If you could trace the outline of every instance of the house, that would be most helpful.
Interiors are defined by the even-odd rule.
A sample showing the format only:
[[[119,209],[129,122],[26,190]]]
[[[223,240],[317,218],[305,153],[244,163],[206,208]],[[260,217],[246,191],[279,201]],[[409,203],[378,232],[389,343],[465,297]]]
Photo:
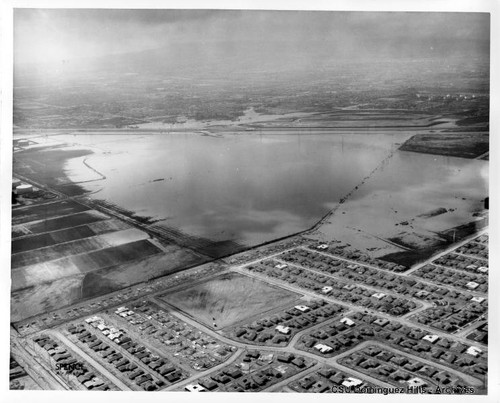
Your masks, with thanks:
[[[455,364],[461,366],[461,367],[470,366],[474,364],[475,362],[472,358],[464,357],[457,360]]]
[[[440,372],[440,373],[434,375],[433,378],[435,380],[439,382],[440,384],[445,385],[450,383],[451,381],[449,377],[449,375],[444,372]]]
[[[347,326],[351,327],[355,325],[355,322],[350,319],[346,317],[343,318],[339,321]]]
[[[244,335],[248,331],[244,328],[241,328],[237,329],[235,333],[236,337],[240,337]]]
[[[314,348],[319,351],[323,354],[329,353],[329,352],[333,351],[333,348],[329,346],[324,344],[319,343],[315,345]]]
[[[273,335],[268,333],[262,333],[262,334],[258,336],[257,341],[260,342],[266,342],[268,340],[273,338]]]
[[[292,364],[293,364],[299,368],[304,368],[306,364],[305,363],[303,358],[302,357],[298,357],[293,360],[292,359]]]
[[[87,374],[81,375],[77,377],[77,379],[80,383],[84,384],[86,382],[90,381],[93,377],[94,376],[88,373]]]
[[[408,359],[406,357],[402,356],[395,356],[390,359],[390,363],[391,362],[399,366],[402,366],[408,363]]]
[[[337,385],[340,385],[343,381],[343,376],[339,374],[341,373],[337,373],[337,374],[330,376],[329,379],[331,382]]]
[[[293,354],[289,353],[281,353],[277,355],[277,360],[281,362],[290,363],[295,357]]]
[[[386,295],[386,294],[379,292],[377,293],[375,293],[370,296],[374,298],[375,298],[379,300],[385,297]]]
[[[486,298],[480,297],[473,297],[471,300],[471,301],[479,303],[482,303],[485,299]]]
[[[311,309],[308,306],[304,305],[296,305],[294,308],[302,312],[307,312]]]
[[[167,374],[172,372],[175,371],[175,367],[170,365],[165,365],[165,366],[160,368],[157,372],[158,372],[163,376],[167,375]]]
[[[143,374],[145,372],[142,370],[138,369],[129,374],[128,378],[131,380],[132,380]]]
[[[414,362],[410,362],[404,365],[404,368],[412,372],[415,372],[419,370],[423,367],[423,364],[420,363],[416,361]]]
[[[212,379],[223,384],[226,384],[230,382],[231,380],[228,376],[223,374],[218,374],[220,375],[212,376]]]
[[[316,382],[311,389],[313,393],[323,393],[330,389],[329,388],[328,385],[327,385],[322,382]]]
[[[391,353],[387,351],[382,351],[377,357],[379,360],[387,362],[392,358],[394,357],[394,354]]]
[[[303,379],[299,382],[299,383],[302,388],[307,390],[311,388],[316,382],[317,381],[313,378],[311,377],[307,377]]]
[[[150,381],[146,381],[146,382],[142,384],[142,388],[147,391],[153,391],[157,389],[157,386]]]
[[[444,352],[443,350],[439,349],[433,349],[431,353],[431,357],[437,359],[441,358],[440,357]]]
[[[405,381],[409,379],[410,377],[410,375],[408,373],[398,370],[397,371],[393,373],[389,376],[390,378],[395,380],[396,381],[401,381],[401,380]]]
[[[272,342],[276,344],[285,343],[288,341],[288,337],[286,335],[280,334],[273,337]]]
[[[213,390],[217,388],[218,387],[217,383],[212,380],[208,379],[203,380],[199,381],[199,385],[200,385],[207,390]]]
[[[341,383],[343,384],[341,385],[348,387],[353,387],[360,386],[363,382],[357,378],[349,377]]]
[[[482,352],[483,351],[479,348],[474,346],[470,346],[466,351],[466,353],[475,357],[481,354]]]
[[[288,326],[278,325],[275,329],[279,332],[287,335],[290,334],[290,328]]]
[[[375,346],[370,346],[365,352],[372,357],[376,356],[378,354],[382,351],[381,349]]]
[[[379,366],[380,364],[376,361],[372,359],[370,359],[365,361],[358,365],[362,368],[367,369],[375,368]]]
[[[102,319],[96,316],[94,316],[92,317],[86,318],[85,321],[86,323],[90,324],[99,320],[100,320]]]
[[[177,371],[176,371],[167,375],[165,378],[166,379],[171,383],[173,383],[177,381],[182,378],[182,374]]]
[[[323,287],[322,287],[321,291],[323,294],[327,294],[331,292],[333,289],[333,287],[329,286],[325,286]]]
[[[420,378],[416,377],[415,377],[413,378],[412,378],[407,381],[408,387],[413,388],[417,388],[426,386],[427,384],[425,381]]]
[[[319,369],[318,374],[323,377],[328,378],[333,374],[335,373],[333,369],[325,368],[324,368],[320,370]]]
[[[466,287],[470,289],[476,289],[479,285],[479,284],[473,281],[469,281],[471,282],[466,283]]]
[[[432,343],[435,343],[439,338],[439,336],[437,335],[427,335],[422,338],[422,340],[430,341],[428,342]]]
[[[431,345],[421,342],[418,343],[412,347],[413,350],[419,352],[426,351],[430,351],[431,347],[429,346]]]
[[[390,321],[384,318],[379,318],[377,319],[372,323],[378,325],[382,327],[388,324],[389,322]]]
[[[427,366],[424,366],[417,371],[417,372],[428,377],[432,377],[433,376],[439,371],[435,369],[435,368]]]

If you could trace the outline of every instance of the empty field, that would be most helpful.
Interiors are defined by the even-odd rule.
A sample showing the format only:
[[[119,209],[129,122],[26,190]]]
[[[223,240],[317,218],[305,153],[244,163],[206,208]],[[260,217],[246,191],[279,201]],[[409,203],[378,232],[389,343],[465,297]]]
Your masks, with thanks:
[[[67,200],[45,204],[13,209],[12,214],[12,222],[14,225],[38,220],[54,218],[55,217],[79,213],[88,210],[88,208],[76,202]]]
[[[255,315],[289,303],[299,298],[299,295],[277,287],[268,285],[258,280],[235,273],[228,273],[205,282],[176,292],[163,295],[162,299],[186,312],[205,324],[215,328],[223,328]]]

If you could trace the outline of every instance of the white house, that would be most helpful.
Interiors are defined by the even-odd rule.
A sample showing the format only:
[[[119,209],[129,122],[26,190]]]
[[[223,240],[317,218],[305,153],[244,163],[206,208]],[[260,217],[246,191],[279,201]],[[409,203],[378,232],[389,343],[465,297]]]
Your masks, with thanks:
[[[275,329],[279,332],[285,334],[289,334],[290,332],[290,328],[286,326],[281,325],[277,325]]]
[[[333,350],[332,347],[328,346],[329,345],[322,344],[318,343],[320,344],[317,344],[313,347],[322,353],[324,354],[329,352]]]

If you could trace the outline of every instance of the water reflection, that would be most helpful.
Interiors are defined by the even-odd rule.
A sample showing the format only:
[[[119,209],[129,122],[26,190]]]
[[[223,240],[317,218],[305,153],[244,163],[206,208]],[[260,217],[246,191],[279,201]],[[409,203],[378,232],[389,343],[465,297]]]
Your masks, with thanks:
[[[312,134],[300,136],[295,134],[226,134],[221,138],[185,133],[162,135],[86,135],[68,136],[68,140],[91,148],[95,152],[86,160],[93,168],[105,175],[107,179],[82,184],[88,191],[98,191],[92,197],[106,200],[145,216],[164,220],[159,224],[177,228],[187,233],[218,241],[233,240],[249,245],[261,243],[305,229],[312,225],[377,166],[397,142],[404,141],[410,134]],[[481,181],[476,180],[479,163],[465,160],[409,153],[397,152],[380,174],[376,175],[353,195],[353,200],[365,197],[376,189],[391,191],[422,188],[424,192],[432,192],[427,183],[437,183],[440,191],[446,185],[448,193],[468,187],[471,192],[480,191]],[[66,169],[70,179],[78,180],[89,170],[79,159],[68,160]],[[438,191],[428,197],[440,196]]]

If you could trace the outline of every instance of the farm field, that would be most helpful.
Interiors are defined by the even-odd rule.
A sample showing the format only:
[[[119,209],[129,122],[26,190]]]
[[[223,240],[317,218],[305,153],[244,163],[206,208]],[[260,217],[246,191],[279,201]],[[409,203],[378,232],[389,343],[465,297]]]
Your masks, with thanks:
[[[105,220],[108,216],[96,211],[86,211],[84,212],[75,214],[68,216],[53,218],[47,220],[31,222],[24,225],[31,233],[35,234],[58,230],[73,227],[98,221]]]
[[[148,235],[141,231],[133,228],[116,232],[63,243],[26,252],[14,254],[12,256],[12,269],[29,265],[50,261],[69,256],[121,245],[130,242],[147,239]]]
[[[12,213],[12,221],[13,225],[20,224],[27,222],[38,220],[46,220],[55,216],[63,216],[82,212],[88,210],[88,208],[80,204],[70,200],[63,200],[54,202],[14,209]]]
[[[22,238],[13,239],[12,244],[12,253],[15,254],[59,244],[61,243],[79,240],[111,232],[124,230],[130,227],[128,225],[121,221],[111,219],[111,220],[102,221],[79,226],[41,234],[36,234],[22,237]]]

